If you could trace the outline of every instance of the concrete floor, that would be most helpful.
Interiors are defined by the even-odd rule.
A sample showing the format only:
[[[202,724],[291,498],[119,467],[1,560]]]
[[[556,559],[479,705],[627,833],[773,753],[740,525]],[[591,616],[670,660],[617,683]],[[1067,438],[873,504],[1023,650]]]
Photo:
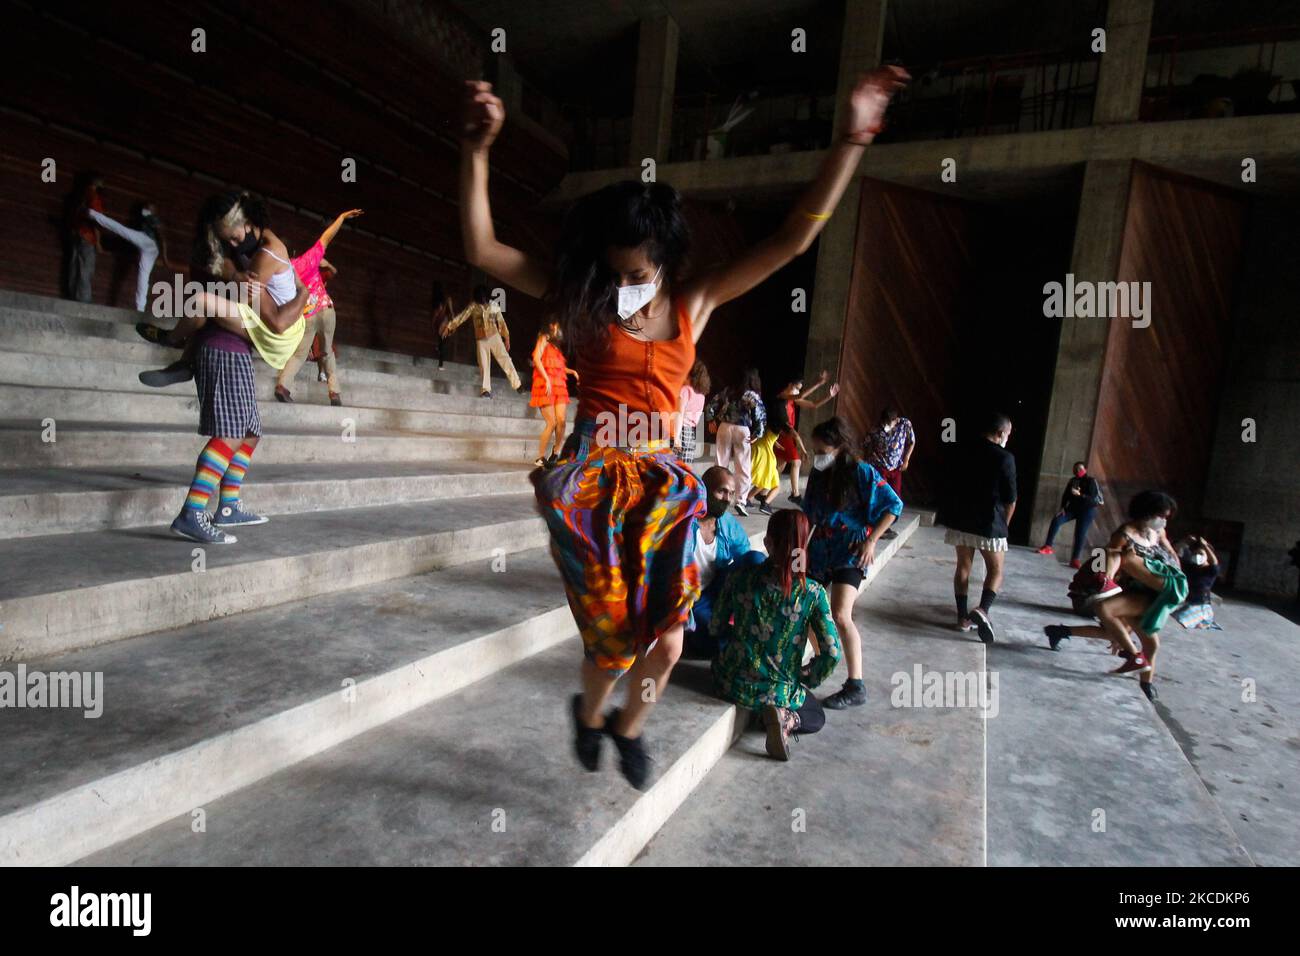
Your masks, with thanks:
[[[857,619],[864,636],[869,703],[858,711],[830,712],[823,732],[797,740],[788,766],[765,758],[761,731],[747,734],[644,850],[639,865],[781,864],[1197,865],[1292,864],[1300,863],[1294,725],[1285,715],[1295,714],[1297,626],[1268,610],[1229,600],[1219,613],[1224,632],[1187,632],[1171,621],[1157,679],[1162,700],[1154,707],[1141,695],[1136,680],[1103,676],[1116,663],[1098,643],[1072,639],[1055,655],[1046,646],[1042,625],[1072,620],[1064,594],[1070,571],[1025,549],[1013,549],[994,617],[1000,640],[987,650],[987,671],[998,678],[997,713],[984,720],[975,709],[952,707],[901,708],[890,705],[893,673],[982,670],[985,648],[972,637],[952,630],[952,551],[942,543],[942,529],[922,528],[859,603]],[[1240,702],[1240,677],[1260,673],[1258,704]],[[805,810],[806,832],[792,831],[795,809]],[[845,676],[842,669],[827,684],[832,691]]]

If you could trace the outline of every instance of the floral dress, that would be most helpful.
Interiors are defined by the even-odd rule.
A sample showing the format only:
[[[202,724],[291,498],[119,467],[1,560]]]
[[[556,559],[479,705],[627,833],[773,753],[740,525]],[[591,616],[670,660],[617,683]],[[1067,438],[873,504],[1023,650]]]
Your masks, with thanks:
[[[759,565],[732,570],[714,607],[711,629],[718,634],[734,616],[731,638],[711,666],[717,695],[749,709],[770,705],[796,710],[804,705],[806,694],[801,671],[806,632],[811,625],[820,651],[810,664],[806,687],[816,687],[833,672],[841,656],[841,646],[824,587],[811,580],[793,585],[788,599],[772,579],[771,559]]]

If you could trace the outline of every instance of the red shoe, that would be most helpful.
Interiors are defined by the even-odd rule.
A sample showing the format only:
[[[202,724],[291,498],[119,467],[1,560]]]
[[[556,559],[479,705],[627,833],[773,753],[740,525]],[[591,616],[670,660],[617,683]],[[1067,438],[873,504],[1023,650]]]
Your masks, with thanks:
[[[1069,567],[1076,570],[1080,569],[1082,566],[1081,560],[1077,559],[1074,559],[1069,562]]]
[[[1045,545],[1036,550],[1036,554],[1046,555],[1050,555],[1054,554],[1054,548],[1050,545]]]
[[[1122,593],[1122,589],[1113,579],[1102,577],[1102,583],[1099,591],[1097,595],[1098,600],[1104,599],[1115,596]]]
[[[1113,675],[1121,675],[1134,672],[1140,673],[1144,673],[1151,670],[1151,666],[1146,660],[1144,655],[1140,654],[1131,658],[1118,668],[1110,673]]]

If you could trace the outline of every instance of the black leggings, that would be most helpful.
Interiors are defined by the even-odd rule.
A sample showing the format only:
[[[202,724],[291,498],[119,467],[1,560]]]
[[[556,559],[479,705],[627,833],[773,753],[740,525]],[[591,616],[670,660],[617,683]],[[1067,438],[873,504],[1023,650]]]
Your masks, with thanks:
[[[811,691],[807,693],[804,705],[796,711],[800,720],[800,725],[795,733],[802,734],[814,734],[823,728],[825,724],[825,712],[823,706]]]

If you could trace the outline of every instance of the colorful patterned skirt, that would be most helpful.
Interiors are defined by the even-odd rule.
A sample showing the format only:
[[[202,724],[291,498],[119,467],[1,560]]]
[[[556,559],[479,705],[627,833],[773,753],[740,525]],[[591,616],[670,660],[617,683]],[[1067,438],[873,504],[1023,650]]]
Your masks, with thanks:
[[[552,554],[563,578],[570,607],[582,637],[586,655],[603,671],[621,675],[667,630],[685,624],[701,590],[694,554],[696,520],[705,516],[705,494],[700,480],[677,460],[665,443],[634,449],[598,446],[593,439],[594,422],[578,422],[556,466],[533,472],[538,506],[550,529]]]

